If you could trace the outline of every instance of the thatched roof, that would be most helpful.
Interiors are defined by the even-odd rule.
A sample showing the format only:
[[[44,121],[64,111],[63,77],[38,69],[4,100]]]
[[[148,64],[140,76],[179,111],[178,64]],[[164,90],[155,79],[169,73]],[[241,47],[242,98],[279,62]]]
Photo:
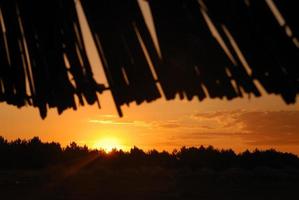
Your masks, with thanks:
[[[207,97],[232,99],[247,94],[261,96],[255,82],[259,82],[265,89],[267,93],[281,95],[287,104],[294,103],[299,89],[299,62],[298,41],[299,31],[297,10],[299,5],[299,1],[256,0],[148,0],[159,43],[159,51],[155,46],[153,39],[146,24],[137,0],[82,0],[81,2],[104,66],[104,71],[109,85],[105,86],[95,81],[85,47],[74,0],[53,0],[49,1],[33,0],[0,0],[1,13],[0,18],[1,27],[0,34],[0,101],[20,107],[28,104],[38,108],[42,118],[46,117],[48,108],[57,108],[59,114],[69,108],[76,109],[75,95],[79,100],[80,105],[98,103],[97,93],[101,93],[106,89],[111,90],[118,111],[121,116],[121,106],[134,101],[138,104],[152,101],[164,95],[167,100],[174,99],[176,95],[189,100],[195,97],[201,100]],[[157,84],[161,85],[163,95],[159,92]]]

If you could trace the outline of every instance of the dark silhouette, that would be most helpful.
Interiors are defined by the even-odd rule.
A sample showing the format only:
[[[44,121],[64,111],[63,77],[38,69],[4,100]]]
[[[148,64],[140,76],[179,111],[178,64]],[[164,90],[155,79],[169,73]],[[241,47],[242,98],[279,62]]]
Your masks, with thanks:
[[[136,147],[127,152],[115,149],[111,152],[107,153],[103,150],[98,150],[90,149],[86,146],[82,147],[73,142],[64,148],[61,147],[59,143],[44,143],[37,137],[27,140],[21,140],[19,139],[9,142],[0,136],[0,156],[1,158],[0,169],[39,169],[49,167],[54,165],[71,163],[74,161],[88,157],[95,156],[92,165],[99,162],[102,165],[111,165],[122,168],[129,167],[152,166],[157,166],[169,168],[188,168],[192,169],[207,168],[215,170],[223,170],[231,168],[253,169],[257,167],[266,167],[279,169],[291,167],[299,169],[299,159],[296,155],[289,153],[284,153],[278,152],[273,149],[263,151],[257,150],[252,152],[247,151],[237,154],[232,150],[220,150],[216,149],[211,146],[207,147],[200,146],[199,148],[193,147],[188,148],[184,147],[171,153],[165,151],[159,152],[156,150],[152,150],[147,153]]]
[[[46,200],[61,199],[80,199],[84,200],[103,199],[241,199],[294,199],[298,196],[299,176],[299,158],[295,154],[278,152],[272,149],[263,151],[257,150],[251,152],[247,151],[237,154],[231,150],[219,150],[212,147],[183,147],[179,150],[175,150],[171,153],[165,151],[161,152],[154,150],[146,152],[136,147],[127,152],[115,149],[108,153],[102,150],[93,150],[72,143],[63,149],[58,143],[42,143],[38,137],[27,140],[8,141],[0,136],[0,199],[42,199]]]
[[[298,45],[298,1],[272,1],[284,19],[283,24],[276,19],[266,0],[148,0],[158,38],[161,56],[156,48],[139,6],[137,0],[85,0],[81,2],[100,56],[104,66],[104,71],[109,85],[105,86],[95,81],[85,47],[74,0],[53,0],[49,1],[31,0],[0,0],[0,7],[0,101],[17,106],[31,105],[38,108],[43,119],[47,116],[47,108],[57,108],[59,115],[67,108],[78,109],[75,100],[76,95],[80,105],[99,103],[97,94],[110,89],[119,115],[122,116],[121,106],[133,102],[139,103],[152,101],[162,96],[158,90],[157,81],[161,86],[163,94],[168,101],[177,96],[190,100],[196,97],[200,100],[208,97],[212,98],[231,99],[245,95],[261,96],[255,82],[256,80],[264,87],[267,93],[280,95],[287,104],[294,103],[299,90]],[[216,30],[220,37],[215,37]],[[153,75],[153,69],[158,79]]]

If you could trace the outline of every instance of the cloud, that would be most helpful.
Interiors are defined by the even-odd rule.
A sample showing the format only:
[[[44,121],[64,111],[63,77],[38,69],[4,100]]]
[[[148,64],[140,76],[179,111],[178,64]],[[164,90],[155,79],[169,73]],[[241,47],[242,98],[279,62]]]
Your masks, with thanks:
[[[183,126],[180,122],[175,120],[155,121],[141,121],[143,120],[137,121],[139,120],[131,121],[114,120],[110,119],[91,119],[87,121],[90,123],[92,123],[106,125],[123,125],[135,127],[140,127],[152,129],[175,129],[183,127]],[[104,118],[106,117],[101,116]]]
[[[114,126],[122,126],[148,129],[148,131],[154,131],[157,133],[170,134],[179,139],[189,140],[208,139],[220,139],[228,141],[238,138],[245,144],[252,145],[299,145],[299,111],[257,111],[235,110],[233,111],[223,111],[198,113],[181,118],[176,120],[134,121],[119,119],[112,116],[103,116],[99,119],[93,119],[89,120],[89,123]]]
[[[299,130],[299,111],[279,111],[265,112],[261,112],[255,111],[257,112],[244,112],[239,115],[236,122],[241,123],[239,122],[243,122],[245,125],[244,129],[246,129],[250,132],[254,133],[255,132],[268,132],[272,134],[274,133],[281,134],[292,134],[296,133],[297,134]]]
[[[117,115],[107,114],[105,115],[101,115],[101,117],[106,118],[111,118],[109,119],[114,118],[118,118],[118,116]]]
[[[152,129],[153,128],[168,129],[174,129],[183,127],[182,123],[176,120],[168,120],[164,121],[155,121],[151,122]]]
[[[218,132],[218,134],[227,134],[227,136],[237,136],[242,138],[246,143],[254,145],[299,145],[299,111],[253,111],[237,110],[235,111],[212,112],[210,113],[198,113],[190,117],[194,120],[196,120],[200,127],[203,128],[203,124],[208,124],[209,126],[214,128],[212,131],[206,128],[205,130],[201,130],[201,136],[203,133],[208,134],[214,134],[211,132]]]
[[[90,123],[105,125],[120,126],[125,126],[138,127],[151,128],[152,126],[152,124],[144,121],[127,121],[113,120],[109,120],[101,119],[99,120],[95,119],[91,119],[87,121]]]
[[[131,120],[126,120],[120,119],[115,115],[99,115],[101,116],[97,119],[89,119],[88,121],[89,123],[105,125],[110,125],[115,126],[113,125],[120,126],[126,126],[143,127],[151,127],[151,124],[147,122],[143,121]]]
[[[132,125],[135,123],[133,122],[123,122],[111,120],[90,120],[87,122],[94,123],[108,125]]]
[[[299,111],[274,111],[270,112],[250,112],[244,113],[240,115],[237,122],[243,122],[244,126],[244,130],[251,134],[246,135],[246,139],[247,139],[249,143],[258,145],[259,144],[272,144],[274,145],[299,144]]]
[[[237,110],[235,111],[224,111],[214,112],[202,113],[198,113],[192,116],[192,118],[202,123],[212,124],[210,125],[213,125],[208,127],[212,128],[210,127],[228,128],[232,128],[230,127],[236,128],[236,121],[241,114],[241,113],[246,112],[241,110]]]

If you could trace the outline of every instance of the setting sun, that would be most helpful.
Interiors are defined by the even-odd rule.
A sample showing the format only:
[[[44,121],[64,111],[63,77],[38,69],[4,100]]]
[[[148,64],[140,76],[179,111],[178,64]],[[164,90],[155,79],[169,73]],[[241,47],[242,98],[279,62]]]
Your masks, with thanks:
[[[123,147],[120,143],[119,139],[115,138],[103,138],[99,140],[94,143],[93,148],[97,149],[101,149],[107,152],[111,152],[113,149],[117,149],[118,150],[123,149]]]

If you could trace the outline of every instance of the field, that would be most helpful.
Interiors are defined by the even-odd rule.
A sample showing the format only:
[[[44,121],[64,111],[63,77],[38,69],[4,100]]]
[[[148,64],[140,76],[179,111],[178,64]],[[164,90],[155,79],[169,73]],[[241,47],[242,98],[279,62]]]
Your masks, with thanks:
[[[217,171],[209,169],[201,169],[193,170],[185,168],[179,169],[167,169],[159,167],[147,167],[129,168],[121,169],[121,167],[113,168],[109,168],[93,165],[74,170],[72,167],[57,167],[49,169],[39,170],[0,171],[0,191],[2,200],[19,199],[32,199],[55,200],[70,199],[78,200],[101,199],[208,199],[246,199],[250,200],[255,199],[293,199],[298,196],[299,180],[299,171],[294,169],[277,170],[266,168],[257,168],[253,170],[236,169],[229,169],[222,171]]]
[[[122,199],[135,200],[180,200],[196,199],[203,200],[230,200],[234,199],[251,200],[267,199],[266,200],[294,199],[298,196],[299,180],[299,159],[297,155],[275,151],[274,149],[264,150],[247,151],[237,154],[231,150],[219,150],[212,147],[184,147],[171,153],[166,151],[160,152],[153,150],[146,152],[136,147],[127,152],[115,149],[108,153],[102,150],[90,150],[86,146],[81,147],[73,143],[64,149],[57,143],[42,143],[37,137],[28,141],[20,140],[9,142],[0,138],[0,200],[80,200],[113,199],[118,200]]]

